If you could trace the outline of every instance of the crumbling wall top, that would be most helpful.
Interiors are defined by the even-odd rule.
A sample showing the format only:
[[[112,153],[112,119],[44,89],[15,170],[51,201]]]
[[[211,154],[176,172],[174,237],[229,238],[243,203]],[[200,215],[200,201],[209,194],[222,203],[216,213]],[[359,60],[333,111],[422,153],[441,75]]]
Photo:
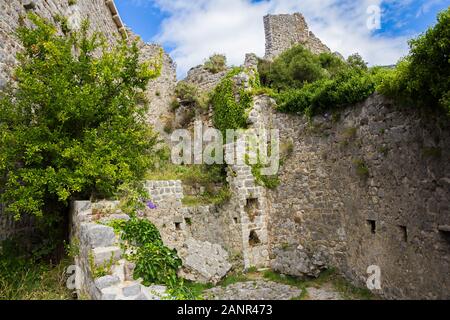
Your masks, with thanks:
[[[299,13],[290,14],[268,15],[264,16],[264,23],[266,42],[266,48],[265,59],[272,59],[289,49],[294,45],[301,44],[313,52],[317,54],[325,52],[331,52],[329,48],[318,39],[310,30],[303,15]]]

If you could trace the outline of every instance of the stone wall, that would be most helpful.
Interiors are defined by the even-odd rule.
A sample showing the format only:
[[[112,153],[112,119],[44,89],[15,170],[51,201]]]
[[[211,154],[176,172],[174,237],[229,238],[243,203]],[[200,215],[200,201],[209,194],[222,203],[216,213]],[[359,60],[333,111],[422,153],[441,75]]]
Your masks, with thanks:
[[[158,229],[164,242],[168,247],[176,249],[183,262],[183,268],[180,272],[181,277],[194,281],[206,283],[217,283],[226,275],[232,266],[230,262],[230,246],[223,234],[228,230],[223,227],[224,219],[221,209],[215,206],[205,206],[191,207],[183,206],[182,201],[184,195],[182,181],[147,181],[145,185],[151,199],[151,205],[144,214]]]
[[[144,60],[149,60],[157,58],[161,55],[162,63],[161,75],[156,79],[150,81],[147,87],[146,94],[150,104],[147,116],[148,122],[158,133],[164,137],[166,136],[164,129],[165,119],[171,114],[171,103],[174,97],[174,91],[177,83],[176,70],[176,65],[170,56],[165,52],[161,46],[154,44],[146,44],[141,41],[139,47],[140,47],[141,57]]]
[[[272,268],[283,273],[300,276],[305,275],[316,275],[325,267],[335,267],[357,285],[364,286],[368,277],[367,268],[374,264],[381,268],[381,290],[376,292],[387,298],[427,299],[450,298],[450,202],[450,128],[443,115],[424,115],[413,109],[400,109],[379,95],[374,95],[362,104],[351,107],[341,113],[339,117],[331,114],[314,118],[311,124],[303,117],[275,113],[275,127],[280,129],[283,144],[292,144],[292,148],[280,172],[281,186],[273,191],[268,191],[270,212],[269,232]],[[266,106],[265,112],[273,114],[273,108]]]
[[[52,22],[57,15],[67,17],[71,27],[76,28],[79,26],[82,20],[88,18],[91,23],[91,29],[103,32],[107,37],[110,42],[114,42],[118,35],[121,22],[117,12],[113,15],[112,8],[115,8],[113,1],[97,0],[77,0],[75,4],[71,6],[67,0],[0,0],[0,88],[6,84],[10,78],[10,72],[16,62],[16,53],[22,49],[14,33],[20,23],[26,16],[27,12],[33,12]]]
[[[292,14],[268,15],[264,17],[264,22],[266,42],[266,49],[265,58],[271,60],[283,52],[289,49],[294,45],[301,44],[313,52],[317,54],[325,52],[330,52],[330,49],[319,40],[309,29],[304,17],[299,13]]]
[[[114,229],[106,224],[113,220],[129,220],[130,218],[117,209],[118,202],[103,202],[93,203],[89,201],[77,201],[72,204],[70,216],[71,220],[71,244],[73,249],[78,251],[75,260],[76,271],[74,284],[79,298],[98,300],[160,300],[166,296],[166,288],[162,286],[155,286],[147,287],[141,284],[143,280],[134,280],[133,273],[135,265],[124,258],[124,252],[121,248],[119,236],[115,234]],[[96,275],[99,268],[105,269],[107,274]]]
[[[213,73],[208,70],[202,65],[190,69],[184,81],[196,85],[200,91],[204,92],[208,92],[214,89],[226,75],[230,70],[221,71],[223,72]]]
[[[0,204],[0,242],[4,240],[22,236],[27,235],[32,233],[34,229],[34,219],[29,216],[23,216],[20,221],[16,221],[13,216],[7,215],[4,211],[4,206]]]

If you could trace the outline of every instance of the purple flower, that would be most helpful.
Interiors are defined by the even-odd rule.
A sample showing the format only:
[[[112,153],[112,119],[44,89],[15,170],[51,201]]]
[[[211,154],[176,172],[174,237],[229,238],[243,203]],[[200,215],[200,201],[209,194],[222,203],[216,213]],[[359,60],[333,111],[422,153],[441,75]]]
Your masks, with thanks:
[[[152,209],[157,209],[157,206],[151,201],[147,201],[147,206],[148,208],[154,210]]]

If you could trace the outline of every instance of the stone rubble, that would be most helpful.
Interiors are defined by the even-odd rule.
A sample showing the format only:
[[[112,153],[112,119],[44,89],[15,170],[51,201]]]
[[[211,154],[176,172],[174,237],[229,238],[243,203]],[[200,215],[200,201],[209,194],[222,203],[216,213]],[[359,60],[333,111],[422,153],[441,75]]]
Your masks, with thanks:
[[[183,260],[183,267],[179,274],[186,279],[196,282],[203,283],[211,283],[216,284],[228,273],[232,266],[228,261],[229,257],[228,253],[218,244],[212,244],[208,242],[202,242],[191,238],[187,240],[183,248],[179,253]]]

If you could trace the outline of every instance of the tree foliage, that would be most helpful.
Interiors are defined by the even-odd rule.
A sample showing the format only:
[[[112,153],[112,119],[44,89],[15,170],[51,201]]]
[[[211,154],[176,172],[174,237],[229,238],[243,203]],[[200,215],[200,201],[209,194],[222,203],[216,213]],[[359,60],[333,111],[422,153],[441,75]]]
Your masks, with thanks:
[[[450,113],[450,8],[439,14],[437,24],[422,35],[417,38],[410,41],[410,54],[400,62],[394,70],[386,74],[385,79],[377,90],[386,95],[398,99],[403,102],[426,107],[440,106]]]
[[[278,109],[283,112],[303,114],[311,116],[362,101],[374,93],[376,85],[376,73],[366,72],[360,69],[350,68],[342,71],[332,79],[322,79],[306,85],[300,89],[288,90],[277,95]]]
[[[334,54],[324,53],[317,55],[300,45],[298,45],[284,52],[272,62],[260,61],[259,70],[263,84],[267,85],[279,92],[275,96],[278,103],[278,109],[283,112],[304,114],[311,116],[324,111],[344,106],[364,100],[373,93],[378,82],[380,69],[369,70],[366,63],[358,54],[351,55],[346,62]]]
[[[141,179],[152,163],[152,151],[157,138],[144,120],[149,105],[143,102],[143,93],[150,79],[157,77],[160,71],[160,61],[140,63],[137,44],[129,45],[124,41],[110,49],[103,35],[96,33],[89,35],[87,21],[79,31],[63,35],[57,34],[57,27],[31,13],[29,17],[34,27],[20,27],[16,33],[24,49],[18,56],[19,64],[15,71],[14,82],[0,97],[0,180],[2,186],[0,202],[6,204],[6,210],[18,219],[24,214],[44,217],[43,222],[56,221],[62,216],[69,200],[78,198],[101,197],[112,197],[123,185],[131,186]]]
[[[227,69],[227,60],[225,55],[219,54],[214,54],[205,62],[204,67],[212,73],[216,74],[217,73],[224,71]]]
[[[261,60],[258,66],[260,76],[262,84],[279,91],[294,89],[300,89],[305,85],[323,79],[328,79],[333,77],[342,70],[348,67],[347,63],[334,54],[328,53],[323,53],[318,55],[314,54],[309,50],[301,45],[297,45],[284,52],[272,62]]]

